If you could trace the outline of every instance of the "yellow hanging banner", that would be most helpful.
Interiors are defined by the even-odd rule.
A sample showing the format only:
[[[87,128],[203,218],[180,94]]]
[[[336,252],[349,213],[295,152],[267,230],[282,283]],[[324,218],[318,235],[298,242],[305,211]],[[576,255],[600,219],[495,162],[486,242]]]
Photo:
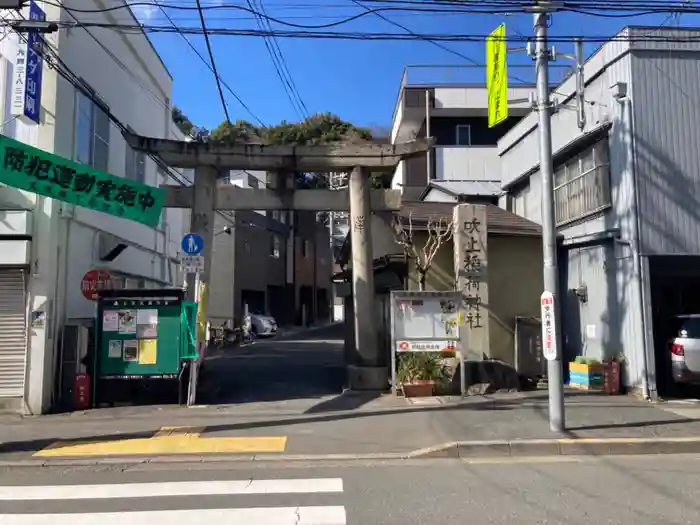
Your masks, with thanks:
[[[488,123],[489,127],[493,127],[504,121],[508,118],[508,103],[507,96],[508,88],[506,56],[506,31],[505,24],[502,24],[486,37],[486,65],[487,79],[486,79],[488,98]]]

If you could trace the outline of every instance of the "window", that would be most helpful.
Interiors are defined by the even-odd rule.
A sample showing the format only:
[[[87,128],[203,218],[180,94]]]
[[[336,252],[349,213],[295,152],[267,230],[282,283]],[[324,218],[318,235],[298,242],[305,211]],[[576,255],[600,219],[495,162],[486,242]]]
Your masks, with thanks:
[[[244,244],[244,249],[246,253],[250,253],[251,251],[251,245],[249,241],[245,239]]]
[[[469,146],[471,145],[471,125],[456,125],[456,145]]]
[[[306,258],[309,256],[310,252],[310,244],[309,240],[302,240],[301,243],[301,253],[302,257]]]
[[[607,140],[602,140],[589,149],[575,157],[564,162],[555,169],[554,178],[554,188],[556,224],[560,225],[577,220],[598,212],[611,205],[610,170]]]
[[[276,235],[272,235],[271,237],[270,254],[271,257],[278,258],[280,257],[280,238]]]
[[[272,210],[272,216],[273,220],[275,220],[279,221],[280,219],[280,213],[278,210],[274,210],[273,212]]]
[[[75,123],[75,146],[74,157],[77,162],[88,165],[96,169],[108,172],[110,121],[103,109],[81,92],[76,91]]]
[[[145,153],[135,151],[127,144],[125,144],[126,151],[125,166],[125,170],[124,174],[125,178],[143,183],[147,182],[146,181],[145,171],[146,159]],[[129,131],[133,133],[133,129]]]
[[[281,211],[280,214],[280,219],[279,219],[282,224],[285,224],[286,222],[286,218],[287,212],[285,211]]]

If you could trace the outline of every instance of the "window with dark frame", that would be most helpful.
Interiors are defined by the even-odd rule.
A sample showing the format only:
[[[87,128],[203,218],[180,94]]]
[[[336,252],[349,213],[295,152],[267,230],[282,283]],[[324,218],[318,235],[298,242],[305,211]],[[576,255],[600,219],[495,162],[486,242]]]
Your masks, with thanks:
[[[461,124],[456,126],[456,144],[463,146],[471,146],[471,125]]]

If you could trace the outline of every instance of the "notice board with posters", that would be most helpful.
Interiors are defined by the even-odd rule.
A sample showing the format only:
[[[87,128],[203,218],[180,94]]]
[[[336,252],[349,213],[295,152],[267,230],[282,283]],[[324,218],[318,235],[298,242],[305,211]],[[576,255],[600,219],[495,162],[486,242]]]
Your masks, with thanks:
[[[107,290],[100,293],[97,322],[98,334],[96,352],[95,375],[98,380],[121,379],[178,379],[183,359],[194,357],[191,320],[190,303],[184,301],[184,293],[182,289],[145,290]]]
[[[392,291],[390,295],[391,357],[392,386],[396,391],[397,362],[401,355],[413,352],[435,352],[447,357],[458,357],[464,373],[463,346],[460,336],[460,326],[464,324],[464,311],[461,293],[453,291]],[[464,374],[462,372],[462,393],[465,393]]]

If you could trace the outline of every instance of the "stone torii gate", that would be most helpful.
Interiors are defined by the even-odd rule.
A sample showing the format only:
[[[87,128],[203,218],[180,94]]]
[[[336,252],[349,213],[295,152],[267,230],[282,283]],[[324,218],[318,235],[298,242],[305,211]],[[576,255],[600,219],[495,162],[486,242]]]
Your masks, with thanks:
[[[433,139],[422,139],[406,143],[389,145],[369,144],[349,144],[313,146],[274,146],[258,144],[227,146],[208,143],[178,141],[146,137],[125,133],[126,142],[135,150],[157,155],[170,167],[195,169],[194,187],[167,186],[165,207],[192,208],[190,232],[200,235],[204,241],[205,267],[199,282],[209,284],[215,210],[285,210],[310,211],[350,211],[351,224],[352,272],[355,324],[355,361],[359,364],[348,370],[351,389],[384,389],[388,383],[386,367],[382,367],[377,331],[370,218],[371,211],[394,211],[400,208],[401,190],[378,190],[370,188],[370,173],[393,171],[401,160],[427,152]],[[295,172],[350,172],[348,190],[305,189],[296,191],[293,186]],[[272,189],[254,189],[217,185],[217,180],[230,170],[259,170],[275,174]],[[188,286],[188,294],[193,293],[194,286]]]

